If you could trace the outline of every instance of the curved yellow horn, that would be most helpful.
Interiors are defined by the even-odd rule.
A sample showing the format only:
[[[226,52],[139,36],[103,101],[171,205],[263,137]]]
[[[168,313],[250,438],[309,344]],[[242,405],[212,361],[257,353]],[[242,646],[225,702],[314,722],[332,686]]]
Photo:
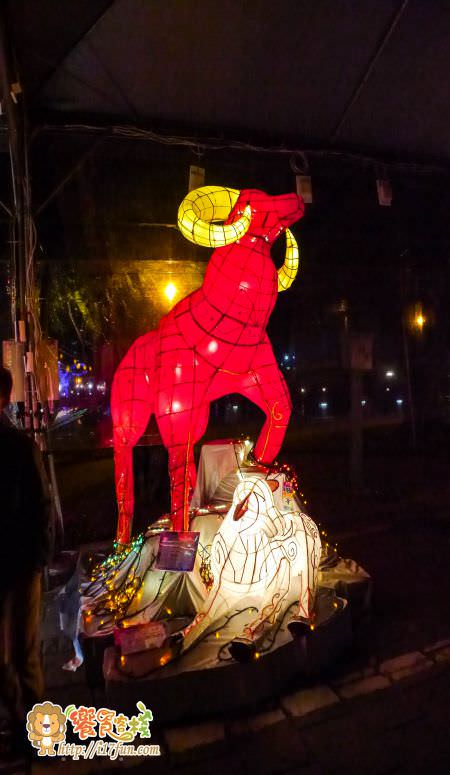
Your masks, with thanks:
[[[183,235],[192,243],[208,247],[220,247],[235,242],[243,236],[249,228],[251,217],[251,209],[248,204],[237,221],[227,225],[214,222],[226,220],[237,201],[240,193],[238,190],[217,186],[206,186],[190,191],[181,204],[178,211],[178,226]]]
[[[278,292],[286,290],[290,287],[295,279],[299,266],[299,251],[297,243],[292,233],[289,229],[286,229],[286,250],[285,259],[283,264],[278,271]]]

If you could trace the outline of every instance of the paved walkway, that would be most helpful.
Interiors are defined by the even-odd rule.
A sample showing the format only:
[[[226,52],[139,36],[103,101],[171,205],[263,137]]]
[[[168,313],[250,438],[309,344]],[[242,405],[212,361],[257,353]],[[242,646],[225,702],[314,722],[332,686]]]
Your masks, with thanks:
[[[51,770],[76,775],[98,772],[115,774],[122,768],[134,774],[217,775],[236,773],[331,775],[343,773],[354,775],[423,775],[448,773],[450,768],[450,638],[427,646],[423,651],[411,652],[377,664],[368,664],[353,673],[342,674],[326,683],[312,685],[280,698],[272,707],[256,715],[239,718],[224,718],[188,726],[160,729],[154,725],[151,743],[160,745],[161,756],[143,759],[77,761],[47,760],[33,764],[32,775],[43,775]],[[20,768],[7,771],[22,773]]]

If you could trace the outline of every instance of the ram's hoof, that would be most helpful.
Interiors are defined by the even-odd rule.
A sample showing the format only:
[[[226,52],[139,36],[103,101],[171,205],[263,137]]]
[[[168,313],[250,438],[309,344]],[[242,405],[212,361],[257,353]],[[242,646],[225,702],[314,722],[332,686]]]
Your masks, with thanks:
[[[168,646],[171,652],[171,658],[173,658],[181,653],[183,646],[184,641],[184,637],[182,633],[178,632],[168,636],[165,642],[165,645]]]
[[[256,651],[255,644],[251,641],[245,638],[236,638],[229,644],[229,651],[234,660],[241,662],[248,662],[252,660]]]
[[[311,633],[311,627],[310,623],[306,620],[301,618],[294,617],[288,622],[287,627],[292,637],[296,639],[303,637]]]

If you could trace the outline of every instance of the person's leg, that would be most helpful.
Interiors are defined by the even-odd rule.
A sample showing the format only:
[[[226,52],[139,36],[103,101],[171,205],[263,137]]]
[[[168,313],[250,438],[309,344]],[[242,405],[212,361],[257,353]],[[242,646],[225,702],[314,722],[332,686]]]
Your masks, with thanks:
[[[24,721],[25,713],[19,676],[16,667],[14,656],[14,630],[13,613],[15,606],[15,598],[14,589],[7,590],[3,589],[0,598],[0,700],[8,712],[13,725]]]
[[[21,577],[16,586],[14,605],[13,618],[15,653],[15,663],[21,686],[25,712],[29,711],[34,704],[43,701],[44,681],[41,660],[40,645],[41,641],[40,636],[42,585],[42,574],[39,570]]]

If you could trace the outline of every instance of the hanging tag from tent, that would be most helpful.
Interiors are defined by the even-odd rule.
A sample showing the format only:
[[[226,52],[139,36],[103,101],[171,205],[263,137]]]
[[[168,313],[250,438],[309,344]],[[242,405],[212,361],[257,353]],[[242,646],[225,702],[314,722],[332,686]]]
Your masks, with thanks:
[[[380,206],[391,206],[392,200],[392,188],[389,180],[385,179],[377,179],[376,184],[377,185],[378,201]]]
[[[308,175],[296,175],[296,186],[297,194],[302,197],[304,202],[308,204],[313,202],[312,188],[311,177]]]
[[[191,164],[189,171],[189,191],[191,191],[201,187],[205,185],[205,169]]]

